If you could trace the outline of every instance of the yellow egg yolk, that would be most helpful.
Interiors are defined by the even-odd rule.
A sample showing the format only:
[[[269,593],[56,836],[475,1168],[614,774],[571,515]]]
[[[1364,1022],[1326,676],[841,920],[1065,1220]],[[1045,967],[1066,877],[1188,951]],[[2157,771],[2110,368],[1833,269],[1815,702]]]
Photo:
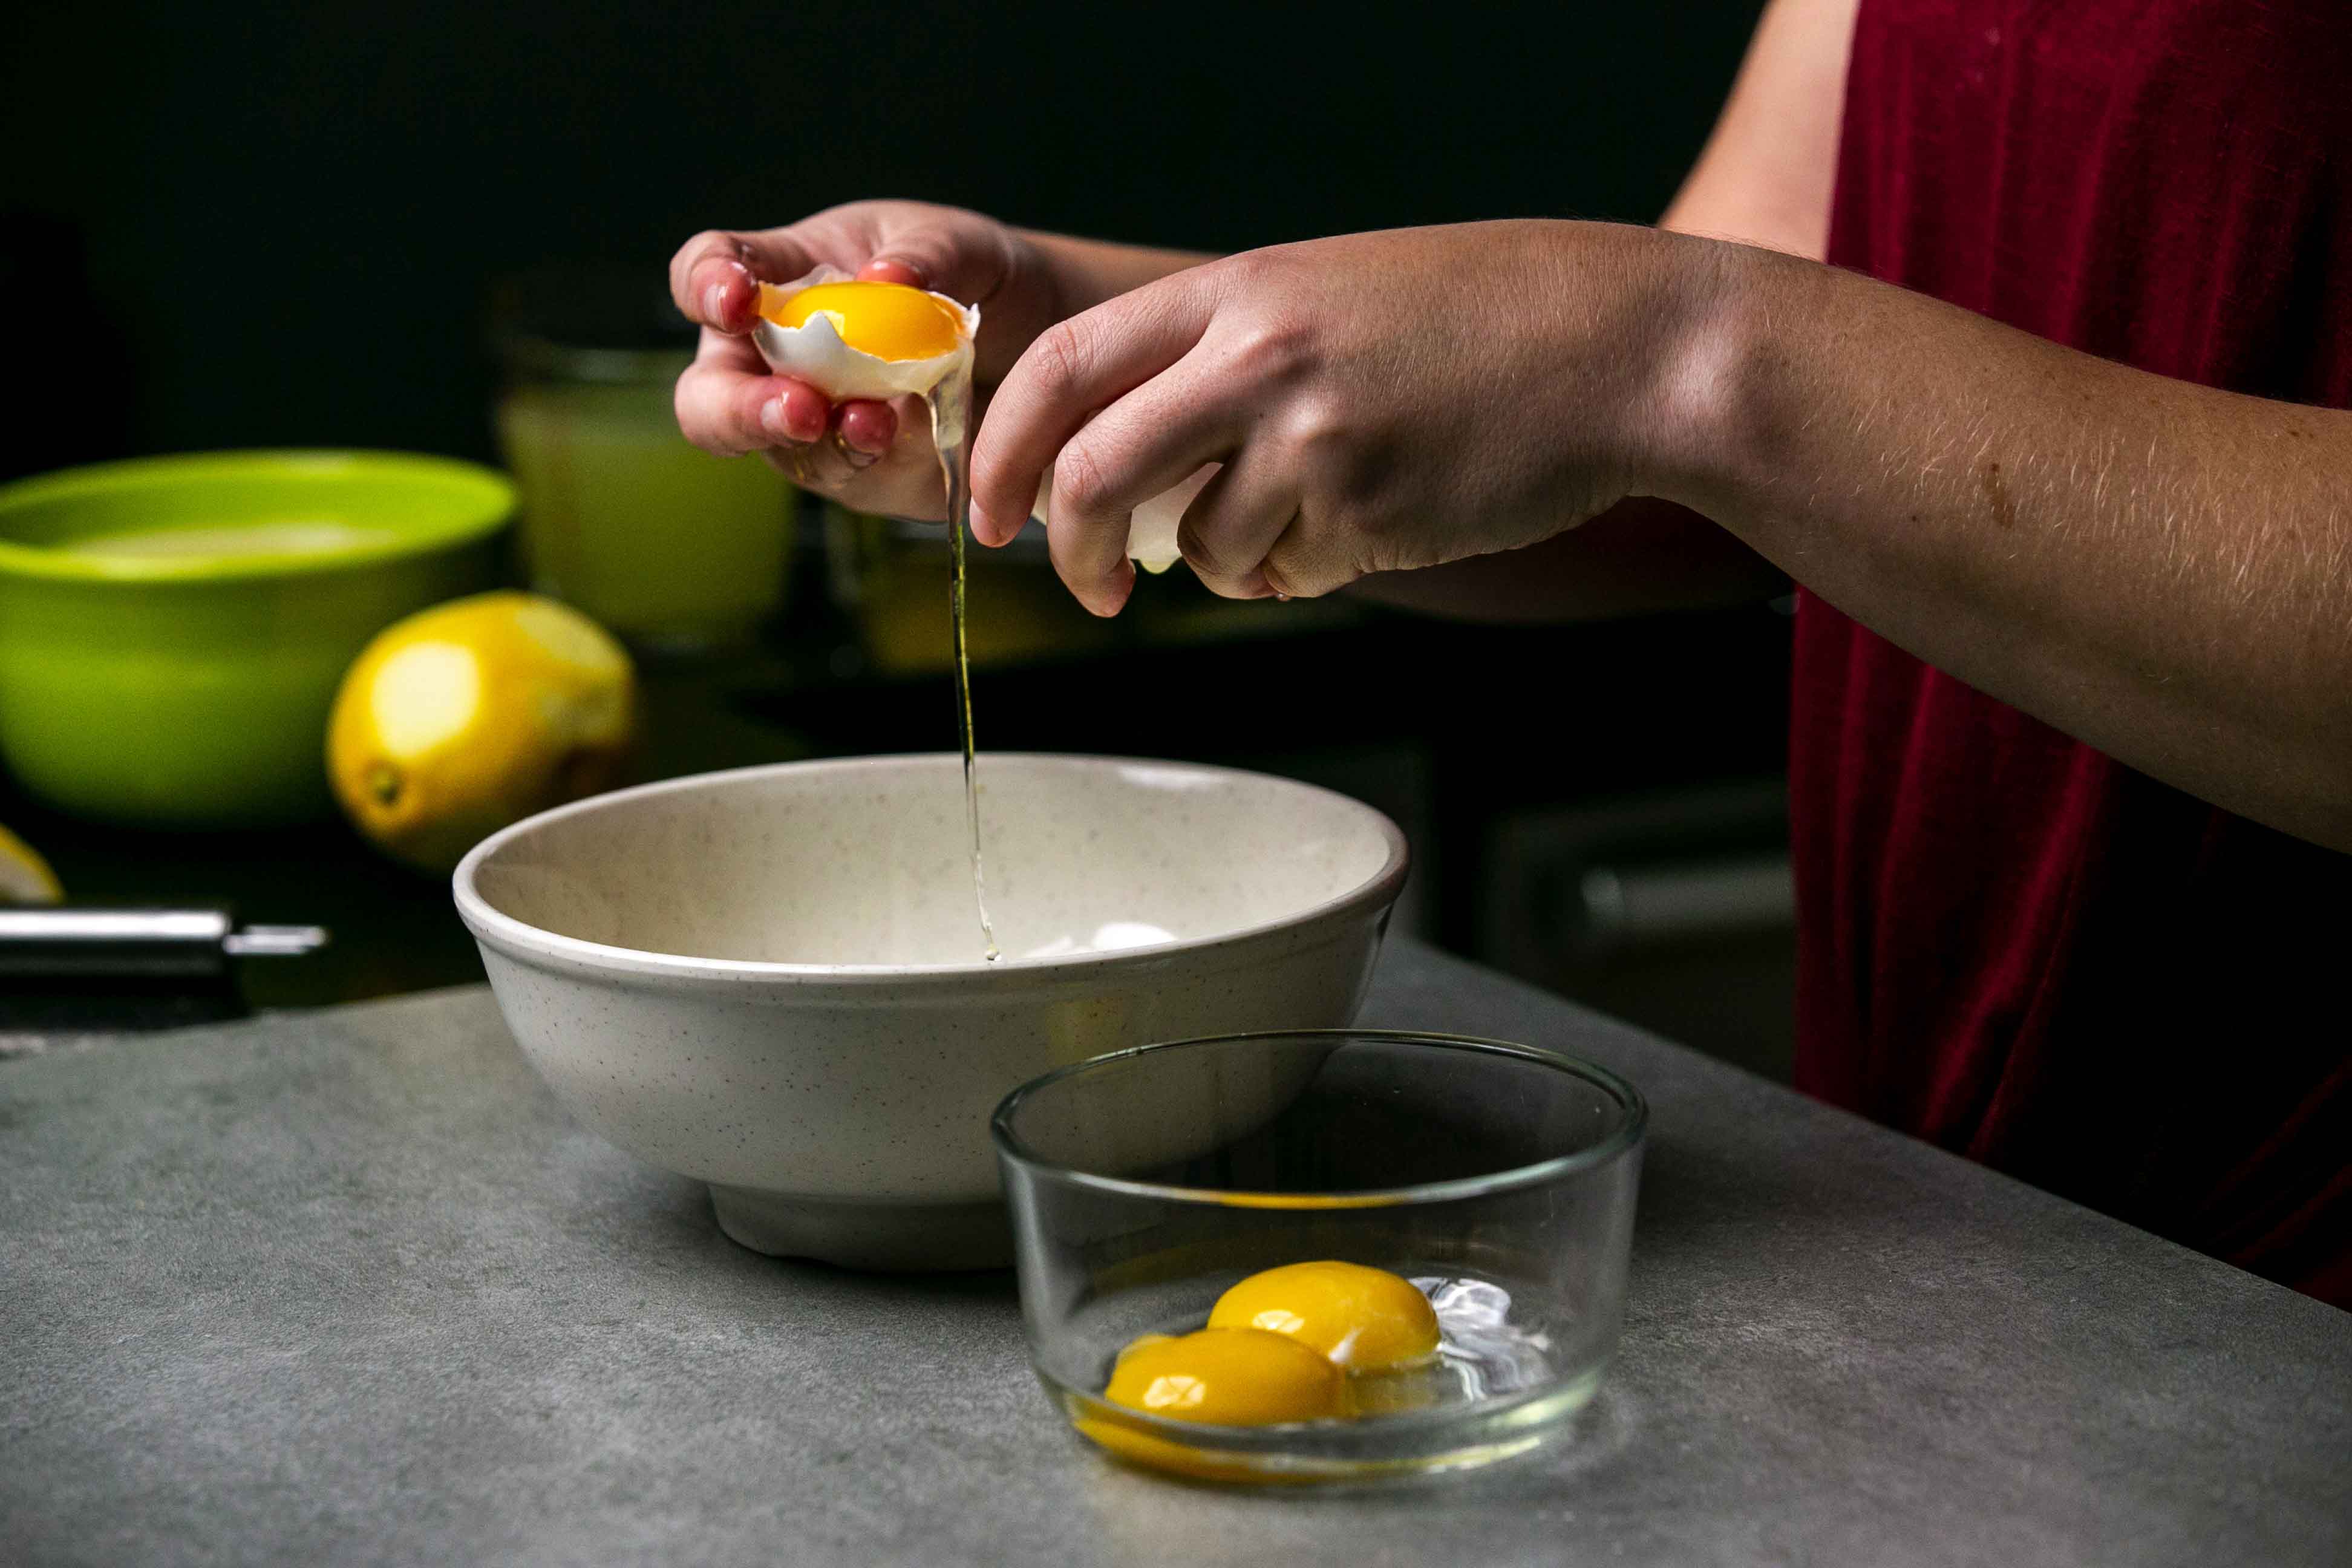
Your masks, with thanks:
[[[876,281],[821,283],[787,295],[767,285],[761,288],[761,315],[782,328],[799,329],[819,313],[827,317],[845,345],[887,362],[926,360],[954,353],[963,341],[964,321],[949,303],[912,286]]]
[[[1359,1372],[1407,1364],[1427,1358],[1439,1345],[1439,1327],[1429,1300],[1409,1281],[1381,1269],[1336,1260],[1286,1265],[1253,1275],[1229,1289],[1216,1302],[1208,1320],[1209,1330],[1255,1330],[1285,1336],[1324,1355],[1338,1366]]]
[[[1291,1338],[1250,1329],[1210,1328],[1171,1339],[1149,1337],[1129,1347],[1118,1362],[1103,1397],[1109,1403],[1170,1419],[1231,1426],[1257,1426],[1339,1416],[1347,1413],[1346,1377],[1333,1362]]]

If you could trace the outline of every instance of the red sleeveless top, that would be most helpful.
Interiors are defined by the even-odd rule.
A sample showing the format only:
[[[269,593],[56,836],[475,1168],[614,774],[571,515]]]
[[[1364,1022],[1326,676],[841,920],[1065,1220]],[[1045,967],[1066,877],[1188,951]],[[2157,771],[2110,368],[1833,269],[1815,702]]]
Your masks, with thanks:
[[[2352,858],[2253,824],[2162,784],[1918,661],[1809,594],[1800,594],[1790,774],[1801,911],[1799,1086],[2040,1185],[2319,1296],[2352,1307]],[[2171,377],[2295,403],[2352,406],[2352,12],[2336,0],[1863,0],[1852,56],[1828,259],[2063,343]]]

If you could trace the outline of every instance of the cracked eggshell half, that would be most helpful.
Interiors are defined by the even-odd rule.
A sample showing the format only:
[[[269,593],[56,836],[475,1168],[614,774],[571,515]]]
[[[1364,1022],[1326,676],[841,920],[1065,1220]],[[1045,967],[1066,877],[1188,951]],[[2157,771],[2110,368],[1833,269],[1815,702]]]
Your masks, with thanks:
[[[1164,573],[1181,557],[1177,536],[1185,510],[1222,465],[1207,464],[1174,488],[1139,505],[1131,514],[1127,553],[1138,565],[1153,574]],[[1050,472],[1040,492],[1034,515],[1042,521],[1049,522],[1053,481]]]
[[[883,399],[898,395],[927,394],[971,364],[981,310],[933,291],[923,291],[955,313],[961,324],[954,351],[921,359],[887,360],[851,345],[845,338],[845,322],[835,311],[816,310],[800,326],[785,326],[775,319],[793,296],[818,284],[855,281],[837,268],[824,268],[785,286],[760,284],[759,316],[751,335],[756,347],[774,373],[801,379],[834,399]]]

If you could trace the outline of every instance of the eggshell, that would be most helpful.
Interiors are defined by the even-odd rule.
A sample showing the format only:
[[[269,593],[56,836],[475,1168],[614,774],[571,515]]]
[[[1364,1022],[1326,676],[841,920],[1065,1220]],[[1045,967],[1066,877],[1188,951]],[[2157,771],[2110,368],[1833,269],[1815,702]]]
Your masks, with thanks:
[[[1127,554],[1141,567],[1155,574],[1165,572],[1181,557],[1177,540],[1181,522],[1188,506],[1221,466],[1207,464],[1176,487],[1138,505],[1131,513]],[[1042,521],[1049,521],[1053,480],[1050,474],[1040,493],[1035,515]]]
[[[828,315],[818,313],[799,328],[782,327],[765,315],[771,305],[815,284],[852,280],[849,275],[833,268],[824,268],[786,286],[761,284],[761,315],[751,333],[754,344],[773,372],[803,380],[835,400],[926,394],[971,363],[973,340],[980,325],[980,310],[934,292],[930,295],[955,310],[962,323],[957,351],[920,360],[887,361],[846,344]]]

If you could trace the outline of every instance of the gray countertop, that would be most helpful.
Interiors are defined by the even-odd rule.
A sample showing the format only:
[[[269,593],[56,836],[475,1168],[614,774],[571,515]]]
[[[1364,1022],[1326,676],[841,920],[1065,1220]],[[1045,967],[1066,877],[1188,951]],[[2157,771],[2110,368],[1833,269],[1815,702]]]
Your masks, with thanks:
[[[1385,958],[1365,1022],[1496,1035],[1591,1056],[1641,1085],[1655,1111],[1621,1357],[1576,1446],[1482,1473],[1341,1496],[1223,1492],[1119,1469],[1066,1432],[1028,1372],[1009,1277],[875,1278],[753,1256],[719,1236],[699,1185],[643,1169],[570,1123],[520,1059],[486,991],[471,989],[63,1050],[0,1067],[0,1549],[10,1562],[1284,1563],[2346,1563],[2352,1552],[2352,1317],[1426,949],[1397,942]]]

